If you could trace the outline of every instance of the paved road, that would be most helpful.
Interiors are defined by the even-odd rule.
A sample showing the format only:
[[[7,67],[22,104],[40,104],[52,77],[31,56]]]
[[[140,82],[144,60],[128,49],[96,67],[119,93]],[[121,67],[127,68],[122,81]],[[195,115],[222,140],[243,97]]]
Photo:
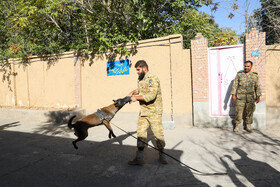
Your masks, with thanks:
[[[217,187],[224,186],[280,186],[280,137],[268,131],[257,131],[252,134],[243,131],[237,134],[233,133],[231,129],[211,128],[190,128],[178,123],[174,130],[164,130],[167,144],[166,152],[191,167],[203,172],[203,175],[169,158],[169,165],[162,165],[157,162],[158,154],[153,148],[146,148],[144,155],[146,163],[143,167],[127,165],[127,161],[134,157],[136,149],[136,140],[113,126],[117,138],[108,140],[108,132],[104,125],[90,129],[88,140],[78,143],[79,149],[75,150],[70,142],[74,139],[73,132],[68,130],[65,123],[58,123],[54,121],[41,122],[30,120],[15,119],[0,118],[0,144],[1,148],[0,161],[0,186],[119,186],[152,186],[213,186]],[[120,124],[116,119],[115,124],[128,131],[135,134],[136,122],[132,120],[126,124]],[[226,175],[212,174],[214,173],[227,173]],[[148,142],[153,146],[153,140]]]

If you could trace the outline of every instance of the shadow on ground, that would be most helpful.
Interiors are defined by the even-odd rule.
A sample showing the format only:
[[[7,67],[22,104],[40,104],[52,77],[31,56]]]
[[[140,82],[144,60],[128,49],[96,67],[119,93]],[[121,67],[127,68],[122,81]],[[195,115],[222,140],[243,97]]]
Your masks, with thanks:
[[[207,157],[200,155],[198,159],[210,168],[213,167],[209,161],[210,159],[214,162],[220,163],[220,165],[224,167],[232,183],[236,186],[244,187],[249,185],[256,186],[273,186],[277,187],[280,186],[280,177],[279,166],[280,142],[278,137],[272,136],[259,130],[255,130],[254,133],[248,133],[247,131],[243,130],[237,133],[232,132],[230,128],[221,129],[217,132],[211,128],[205,128],[200,132],[207,131],[209,141],[205,142],[205,140],[202,142],[195,138],[191,141],[196,149],[201,149]]]
[[[18,121],[14,122],[5,124],[3,124],[0,126],[0,130],[4,130],[9,128],[19,126],[20,125],[20,121]]]
[[[239,148],[233,148],[233,151],[237,153],[237,154],[241,157],[237,159],[233,159],[230,155],[224,155],[224,158],[220,158],[227,171],[231,179],[236,186],[245,187],[246,185],[242,183],[243,182],[238,179],[237,175],[243,175],[253,186],[258,187],[268,186],[273,187],[273,186],[277,187],[280,186],[280,172],[275,169],[268,164],[264,162],[259,161],[249,158],[247,153],[241,149]],[[230,162],[234,164],[234,167],[238,169],[238,172],[230,167],[226,161],[225,162],[226,159]]]
[[[75,115],[76,115],[76,118],[74,118],[74,122],[84,116],[85,110],[76,110],[72,111],[49,111],[44,114],[45,118],[45,120],[43,123],[43,125],[41,125],[33,132],[35,133],[47,135],[65,134],[65,132],[70,132],[70,130],[66,125],[71,117]]]
[[[196,178],[190,170],[174,161],[170,160],[168,165],[162,165],[157,162],[158,155],[153,149],[147,148],[144,155],[147,164],[142,167],[128,166],[126,162],[134,157],[136,149],[134,146],[130,146],[124,145],[120,142],[128,137],[128,135],[122,135],[116,138],[101,142],[84,141],[79,144],[79,149],[75,150],[71,143],[72,139],[47,136],[35,134],[5,131],[1,130],[0,135],[1,139],[0,144],[1,148],[0,161],[1,168],[0,171],[0,186],[192,186],[196,185],[201,186],[209,186]],[[179,159],[183,152],[179,150],[166,150],[166,152]]]

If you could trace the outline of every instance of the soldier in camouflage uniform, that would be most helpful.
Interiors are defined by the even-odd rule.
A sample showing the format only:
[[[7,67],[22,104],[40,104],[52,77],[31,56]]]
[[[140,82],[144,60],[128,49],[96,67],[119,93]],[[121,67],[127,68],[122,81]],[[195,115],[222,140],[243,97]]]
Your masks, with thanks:
[[[244,64],[244,71],[239,71],[237,74],[232,87],[232,91],[231,92],[233,101],[236,101],[235,112],[235,125],[234,132],[238,132],[239,130],[239,125],[241,124],[244,110],[245,108],[245,115],[246,113],[245,120],[245,128],[249,133],[253,132],[250,126],[253,122],[253,113],[255,110],[255,102],[259,104],[261,94],[261,90],[259,80],[258,73],[254,72],[250,72],[253,64],[251,61],[246,61]],[[236,90],[237,92],[237,99],[236,96]]]
[[[165,146],[165,142],[163,133],[162,118],[162,110],[163,112],[162,103],[162,96],[159,79],[155,76],[149,73],[148,66],[144,60],[139,60],[135,65],[136,70],[138,75],[138,88],[130,93],[129,96],[133,96],[131,98],[132,102],[139,101],[140,105],[140,112],[138,121],[137,132],[138,139],[137,144],[138,149],[137,154],[134,160],[128,162],[128,164],[133,165],[144,165],[143,155],[143,151],[145,147],[145,143],[147,142],[147,130],[151,125],[151,129],[155,137],[156,144],[159,151],[159,161],[163,164],[167,164],[167,161],[163,152]]]

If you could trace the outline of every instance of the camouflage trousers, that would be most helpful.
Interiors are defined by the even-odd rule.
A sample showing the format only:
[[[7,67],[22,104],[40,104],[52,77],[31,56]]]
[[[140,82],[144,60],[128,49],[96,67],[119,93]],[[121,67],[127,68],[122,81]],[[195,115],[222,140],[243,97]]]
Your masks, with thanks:
[[[245,109],[245,123],[248,124],[248,125],[253,123],[253,114],[255,110],[255,102],[246,102],[246,100],[243,100],[237,99],[235,109],[235,124],[241,124],[243,116],[244,111]]]
[[[143,148],[147,145],[144,144],[147,143],[147,131],[150,126],[155,137],[155,141],[158,149],[163,149],[165,146],[165,142],[163,132],[162,120],[162,116],[160,115],[155,115],[153,116],[139,116],[137,130],[137,137],[138,135],[137,145],[138,149],[139,147]]]

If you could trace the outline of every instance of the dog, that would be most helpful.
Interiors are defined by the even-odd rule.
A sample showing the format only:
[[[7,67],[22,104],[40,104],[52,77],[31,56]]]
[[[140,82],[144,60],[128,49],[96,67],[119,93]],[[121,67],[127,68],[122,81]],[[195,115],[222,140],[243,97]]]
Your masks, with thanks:
[[[111,139],[112,135],[115,139],[116,137],[110,124],[110,122],[113,118],[116,113],[126,104],[131,102],[131,97],[127,96],[128,97],[120,98],[122,99],[113,100],[114,103],[106,107],[99,109],[94,113],[84,117],[80,119],[74,124],[72,124],[72,120],[77,116],[72,116],[68,122],[68,125],[69,129],[75,128],[74,129],[75,133],[74,133],[78,138],[74,141],[72,143],[75,149],[79,149],[76,143],[85,139],[88,135],[88,130],[89,128],[101,125],[105,125],[109,131],[109,138]]]

